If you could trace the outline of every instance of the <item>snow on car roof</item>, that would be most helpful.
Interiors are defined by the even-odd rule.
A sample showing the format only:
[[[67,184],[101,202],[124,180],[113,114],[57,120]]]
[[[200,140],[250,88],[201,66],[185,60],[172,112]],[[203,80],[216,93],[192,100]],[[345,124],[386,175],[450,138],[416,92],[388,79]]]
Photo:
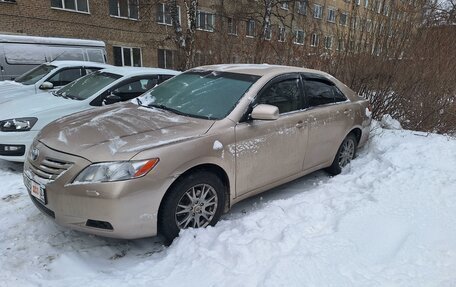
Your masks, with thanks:
[[[97,62],[84,61],[70,60],[57,60],[55,61],[44,63],[45,64],[53,65],[59,67],[64,67],[83,66],[90,66],[94,67],[107,68],[112,67],[111,65]]]
[[[176,75],[180,74],[180,72],[172,70],[156,68],[134,67],[118,67],[110,66],[110,67],[103,70],[103,72],[107,72],[109,73],[116,74],[124,76],[131,76],[149,74],[155,74]]]
[[[105,43],[102,41],[93,40],[77,39],[69,38],[47,37],[41,37],[21,35],[12,35],[0,34],[0,42],[13,43],[24,43],[47,44],[71,45],[85,46],[105,47]]]

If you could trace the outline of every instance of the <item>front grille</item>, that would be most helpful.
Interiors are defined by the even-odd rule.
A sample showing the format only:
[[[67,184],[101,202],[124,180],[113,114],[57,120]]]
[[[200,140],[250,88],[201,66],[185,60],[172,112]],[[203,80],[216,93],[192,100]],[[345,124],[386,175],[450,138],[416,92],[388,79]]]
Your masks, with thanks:
[[[30,166],[30,170],[38,177],[49,181],[53,181],[59,177],[60,175],[71,167],[73,163],[46,157],[41,162],[29,160]]]
[[[36,207],[41,211],[47,215],[55,219],[55,213],[51,210],[46,207],[39,201],[34,197],[31,194],[30,196],[31,198]]]

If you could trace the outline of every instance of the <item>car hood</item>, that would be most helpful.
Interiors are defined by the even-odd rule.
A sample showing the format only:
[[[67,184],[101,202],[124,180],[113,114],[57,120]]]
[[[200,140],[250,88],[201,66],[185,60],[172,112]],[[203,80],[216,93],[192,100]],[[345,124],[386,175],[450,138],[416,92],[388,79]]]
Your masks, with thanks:
[[[23,85],[23,84],[12,81],[0,81],[0,103],[2,103],[23,95],[34,94],[35,94],[35,86],[33,85]]]
[[[34,97],[23,97],[8,101],[0,104],[0,120],[22,117],[37,117],[39,120],[41,116],[48,117],[55,114],[56,118],[76,112],[80,110],[81,105],[88,105],[87,103],[80,101],[62,98],[63,97],[56,97],[49,93],[41,93],[32,96]]]
[[[37,138],[42,143],[55,150],[85,158],[92,162],[128,160],[138,153],[142,151],[177,142],[187,140],[204,135],[215,121],[180,116],[168,111],[152,108],[141,107],[132,103],[120,103],[98,109],[77,113],[58,120],[45,127]]]

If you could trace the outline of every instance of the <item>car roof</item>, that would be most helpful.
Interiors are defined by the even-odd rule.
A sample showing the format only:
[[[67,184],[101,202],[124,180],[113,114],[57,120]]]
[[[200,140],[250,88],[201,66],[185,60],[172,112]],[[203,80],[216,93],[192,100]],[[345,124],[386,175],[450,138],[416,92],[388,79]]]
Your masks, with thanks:
[[[304,68],[289,66],[278,65],[260,64],[219,64],[217,65],[211,65],[194,68],[197,69],[213,70],[215,71],[236,73],[253,75],[260,76],[279,74],[290,72],[312,73],[327,77],[330,76],[332,79],[332,76],[322,71]]]
[[[43,63],[46,64],[53,65],[60,68],[61,67],[65,67],[84,66],[97,67],[101,68],[105,68],[112,67],[111,65],[103,63],[86,61],[82,61],[64,60],[57,60],[55,61]]]
[[[147,75],[151,74],[172,75],[177,75],[181,73],[173,70],[156,68],[134,67],[121,67],[111,66],[103,70],[103,73],[104,72],[121,75],[122,76],[126,76]]]

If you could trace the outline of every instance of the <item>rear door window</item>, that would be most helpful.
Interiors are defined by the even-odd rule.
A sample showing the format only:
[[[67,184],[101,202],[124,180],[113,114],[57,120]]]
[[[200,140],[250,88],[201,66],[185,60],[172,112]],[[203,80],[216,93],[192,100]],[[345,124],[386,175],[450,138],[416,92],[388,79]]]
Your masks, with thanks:
[[[328,81],[321,79],[305,79],[305,92],[307,104],[310,107],[319,106],[338,102],[347,100],[346,98],[340,90],[333,84]]]

